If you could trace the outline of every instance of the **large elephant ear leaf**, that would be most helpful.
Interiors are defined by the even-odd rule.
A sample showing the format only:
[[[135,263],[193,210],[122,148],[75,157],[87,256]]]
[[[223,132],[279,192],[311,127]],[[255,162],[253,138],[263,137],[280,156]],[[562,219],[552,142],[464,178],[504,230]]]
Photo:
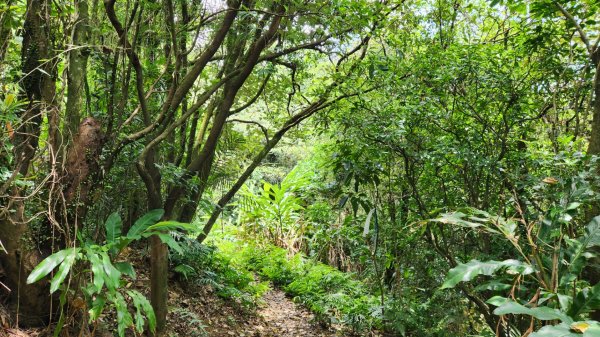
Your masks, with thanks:
[[[36,282],[40,280],[51,272],[55,268],[64,261],[67,256],[71,255],[76,248],[67,249],[61,250],[49,256],[40,262],[33,270],[27,279],[27,284],[31,284]]]
[[[467,263],[460,264],[449,271],[445,281],[441,288],[443,289],[455,287],[458,283],[471,281],[471,280],[480,275],[491,276],[499,270],[506,267],[508,271],[512,273],[524,275],[530,274],[535,270],[529,265],[517,260],[510,259],[503,261],[487,261],[483,262],[476,260],[472,260]]]
[[[106,242],[111,243],[115,242],[121,235],[122,229],[122,221],[118,213],[119,212],[113,212],[107,219],[105,223],[106,237]]]
[[[133,240],[141,239],[141,234],[150,226],[155,224],[161,219],[164,214],[164,209],[155,209],[150,211],[138,219],[131,228],[127,234],[127,237]]]

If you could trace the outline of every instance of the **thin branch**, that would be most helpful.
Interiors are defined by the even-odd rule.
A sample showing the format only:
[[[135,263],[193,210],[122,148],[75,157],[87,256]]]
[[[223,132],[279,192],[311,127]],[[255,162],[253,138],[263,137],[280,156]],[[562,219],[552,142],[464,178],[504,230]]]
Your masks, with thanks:
[[[247,102],[243,105],[238,108],[234,109],[230,111],[230,115],[236,114],[244,110],[249,107],[256,102],[256,101],[260,96],[264,90],[272,74],[268,74],[262,83],[256,94]]]
[[[227,122],[235,122],[247,124],[253,124],[259,127],[264,135],[265,139],[265,140],[268,144],[269,140],[268,133],[268,129],[258,122],[254,121],[245,120],[237,119],[229,119],[231,120],[227,120]]]
[[[554,4],[560,11],[565,17],[568,20],[574,25],[579,34],[587,49],[590,54],[590,56],[593,52],[592,46],[586,34],[580,25],[574,17],[561,5],[556,1],[553,1]]]

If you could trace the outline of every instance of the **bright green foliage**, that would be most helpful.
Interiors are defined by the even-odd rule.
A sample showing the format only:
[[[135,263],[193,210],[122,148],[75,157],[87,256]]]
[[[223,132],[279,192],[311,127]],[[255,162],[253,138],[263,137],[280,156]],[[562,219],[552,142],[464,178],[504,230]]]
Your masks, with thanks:
[[[483,288],[502,293],[510,289],[510,299],[497,295],[486,302],[498,307],[492,312],[497,315],[527,315],[541,321],[560,321],[567,325],[586,318],[586,313],[600,308],[600,283],[591,285],[582,281],[581,274],[588,262],[596,256],[592,248],[598,245],[598,226],[600,216],[596,217],[585,227],[585,231],[578,236],[573,236],[571,222],[583,200],[593,194],[585,193],[588,189],[586,180],[575,178],[572,184],[565,186],[567,192],[557,202],[548,204],[549,208],[538,222],[532,219],[524,226],[514,219],[506,219],[479,211],[471,212],[478,216],[459,213],[441,216],[436,221],[448,224],[468,227],[474,230],[483,230],[500,237],[509,242],[520,255],[522,260],[491,261],[481,262],[473,260],[465,264],[461,264],[450,270],[442,287],[449,288],[456,286],[460,282],[472,282],[477,275],[494,276],[494,281]],[[565,331],[563,324],[553,328],[545,328],[537,332],[539,336],[561,336]],[[545,184],[557,184],[556,180],[546,179]],[[497,273],[501,268],[506,268],[506,275]],[[521,240],[518,233],[523,233],[527,241]],[[594,321],[588,324],[594,328],[599,323]],[[509,287],[491,287],[492,283]]]
[[[200,244],[197,241],[184,238],[182,244],[183,254],[171,254],[171,261],[174,266],[173,271],[179,275],[186,284],[206,285],[211,286],[219,297],[236,301],[245,308],[253,308],[257,303],[264,292],[268,289],[268,284],[255,281],[254,276],[250,271],[232,264],[229,258],[214,247]]]
[[[342,324],[356,333],[364,333],[376,328],[381,328],[383,323],[383,313],[380,303],[379,296],[368,289],[367,285],[357,280],[353,274],[344,273],[322,263],[316,262],[299,254],[290,257],[285,249],[270,245],[264,246],[240,242],[234,243],[220,240],[218,244],[223,250],[223,254],[229,256],[234,265],[256,273],[261,277],[280,287],[297,301],[307,306],[315,315],[318,320],[325,324]]]
[[[481,262],[476,260],[473,260],[467,263],[458,265],[457,267],[451,269],[448,274],[446,280],[442,286],[442,289],[447,288],[451,288],[455,286],[460,282],[467,282],[472,280],[479,275],[485,275],[490,276],[495,274],[500,269],[506,269],[506,273],[513,275],[517,274],[524,275],[530,274],[534,272],[533,267],[518,260],[492,261]]]
[[[191,230],[189,225],[170,221],[158,222],[163,214],[163,210],[152,210],[137,220],[125,236],[122,232],[122,221],[117,212],[111,214],[105,222],[106,238],[104,245],[99,245],[83,241],[82,247],[63,249],[49,256],[38,265],[28,277],[27,282],[32,283],[38,282],[58,267],[51,281],[50,292],[53,293],[60,289],[62,293],[61,298],[67,294],[70,287],[71,280],[65,281],[72,272],[72,267],[77,263],[90,266],[82,273],[90,275],[84,278],[84,283],[79,285],[85,297],[90,321],[96,321],[104,311],[112,307],[116,310],[118,318],[118,336],[124,336],[127,328],[134,327],[138,333],[144,332],[146,320],[150,331],[155,331],[156,319],[152,307],[144,295],[135,290],[124,290],[124,276],[135,279],[136,275],[132,265],[128,262],[113,262],[123,250],[127,246],[134,241],[154,235],[159,235],[165,244],[176,250],[181,250],[177,243],[165,230]],[[125,296],[130,299],[135,309],[134,315],[131,314]],[[59,333],[62,327],[60,323],[56,328],[55,335]]]
[[[305,233],[300,218],[300,211],[304,210],[303,203],[301,199],[297,196],[298,192],[309,183],[307,174],[298,166],[291,171],[279,184],[272,184],[264,181],[258,194],[253,193],[248,186],[245,185],[241,193],[241,199],[240,204],[243,211],[241,215],[241,221],[250,224],[248,229],[254,235],[263,234],[270,240],[279,245],[293,246],[294,242],[289,241],[295,238],[300,237]]]

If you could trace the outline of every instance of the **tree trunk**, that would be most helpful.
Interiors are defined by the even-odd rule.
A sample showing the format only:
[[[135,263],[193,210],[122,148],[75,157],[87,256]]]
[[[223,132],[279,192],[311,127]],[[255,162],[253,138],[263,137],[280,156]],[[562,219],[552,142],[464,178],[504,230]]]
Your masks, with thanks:
[[[84,91],[87,74],[87,66],[89,51],[85,45],[88,43],[90,34],[89,18],[87,0],[76,0],[75,4],[77,11],[77,18],[73,28],[72,49],[69,53],[68,83],[66,108],[63,135],[66,139],[73,139],[78,130],[84,108],[82,96]]]
[[[597,69],[594,78],[594,83],[593,88],[594,92],[593,117],[592,126],[587,154],[590,155],[600,156],[600,46],[591,55],[593,63]],[[600,271],[597,266],[594,268],[587,268],[586,271],[588,274],[586,278],[592,286],[600,282]],[[600,205],[596,201],[586,215],[588,222],[594,217],[600,214]],[[591,318],[600,322],[600,310],[596,310],[591,313]],[[591,260],[593,264],[598,261],[598,257]],[[597,172],[600,176],[600,164],[598,164]]]
[[[8,0],[6,4],[8,9],[5,12],[0,14],[0,69],[2,69],[2,62],[4,61],[4,57],[11,39],[12,39],[10,26],[9,23],[10,15],[12,15],[10,8],[12,1]]]
[[[54,64],[50,50],[50,2],[46,0],[28,0],[23,32],[22,54],[23,88],[28,106],[20,115],[20,123],[16,129],[13,140],[15,162],[13,168],[22,177],[27,177],[31,162],[38,148],[38,140],[43,114],[48,112],[53,102],[55,91],[55,80],[51,74],[55,74]],[[13,186],[10,196],[0,201],[7,209],[0,211],[0,240],[6,249],[6,254],[0,254],[0,261],[6,273],[5,283],[10,288],[9,307],[15,316],[15,321],[22,326],[37,326],[46,324],[51,318],[51,299],[46,282],[40,282],[30,285],[26,285],[26,279],[31,271],[49,251],[47,243],[39,241],[31,232],[25,210],[25,205],[32,202],[23,198],[26,192]]]

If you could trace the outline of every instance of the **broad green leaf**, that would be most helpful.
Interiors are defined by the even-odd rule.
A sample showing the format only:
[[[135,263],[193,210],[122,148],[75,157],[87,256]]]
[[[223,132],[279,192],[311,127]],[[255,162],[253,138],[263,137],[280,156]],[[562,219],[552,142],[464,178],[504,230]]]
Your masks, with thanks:
[[[510,300],[506,298],[501,296],[494,296],[486,301],[486,303],[491,304],[498,307],[508,302]]]
[[[127,262],[116,262],[114,265],[117,270],[123,274],[127,275],[134,279],[136,278],[136,274],[131,263]]]
[[[449,271],[445,281],[441,288],[444,289],[453,287],[462,282],[466,282],[470,281],[479,275],[484,275],[488,276],[492,275],[499,270],[506,267],[509,273],[516,273],[524,275],[530,274],[535,270],[529,265],[517,260],[511,260],[499,261],[489,261],[483,262],[476,260],[472,260],[467,263],[459,265]]]
[[[141,234],[150,226],[156,224],[162,217],[165,211],[161,209],[155,209],[150,211],[138,219],[131,228],[127,234],[128,238],[136,240],[141,238]]]
[[[132,298],[136,311],[134,318],[135,323],[135,327],[139,334],[143,332],[144,324],[144,320],[141,307],[138,299],[136,294],[132,291],[128,291],[129,296]]]
[[[47,275],[57,266],[64,261],[65,258],[78,248],[71,248],[67,249],[61,250],[51,255],[46,258],[35,267],[27,279],[27,284],[31,284],[38,281]]]
[[[574,322],[569,324],[563,323],[557,325],[551,326],[545,326],[536,332],[532,333],[529,337],[596,337],[600,336],[600,324],[595,321],[587,321],[583,322]],[[582,329],[578,329],[578,327],[583,327]]]
[[[571,275],[564,275],[561,284],[565,283],[579,275],[579,274],[585,265],[586,253],[592,246],[600,246],[600,216],[596,216],[586,227],[586,232],[582,239],[567,241],[570,247],[570,255],[568,271]]]
[[[573,320],[564,313],[559,310],[547,307],[537,307],[529,308],[511,300],[509,300],[494,310],[494,314],[499,315],[513,314],[522,315],[527,315],[532,316],[540,320],[560,320],[565,323],[572,323]]]
[[[461,212],[452,212],[443,214],[438,218],[430,220],[434,222],[439,222],[445,224],[450,224],[468,228],[473,229],[483,229],[489,232],[497,234],[500,233],[494,229],[490,228],[487,219],[484,219],[473,217]]]
[[[570,296],[562,294],[557,294],[557,296],[561,309],[566,312],[571,306],[573,302],[573,298]]]
[[[596,309],[600,309],[600,283],[598,283],[593,287],[585,288],[578,292],[577,294],[573,299],[573,303],[569,311],[569,315],[575,318],[584,313],[586,313]]]
[[[590,248],[594,246],[600,246],[600,216],[595,216],[586,227],[586,233],[584,238],[583,243],[586,248]]]
[[[80,250],[80,248],[71,249],[70,254],[65,257],[58,270],[58,271],[52,279],[50,289],[50,293],[54,293],[60,286],[65,279],[69,272]]]
[[[479,291],[488,290],[497,291],[501,291],[510,289],[514,286],[507,284],[497,280],[489,280],[491,281],[482,284],[476,287],[475,289]]]
[[[121,236],[122,226],[122,221],[118,213],[119,212],[113,212],[107,219],[105,223],[106,237],[106,243],[114,243],[117,239],[117,238]]]
[[[122,337],[125,335],[125,330],[133,324],[133,320],[131,315],[128,310],[127,304],[125,300],[121,294],[117,292],[115,295],[114,303],[117,314],[117,319],[118,325],[117,327],[119,336]]]
[[[171,235],[167,233],[155,232],[153,234],[158,236],[163,243],[164,243],[170,248],[174,250],[180,254],[183,255],[183,250],[181,246],[179,244]]]
[[[197,227],[188,223],[184,223],[168,220],[170,221],[162,221],[148,227],[145,231],[146,232],[152,231],[167,230],[167,231],[174,230],[184,230],[189,232],[197,229]]]
[[[90,262],[90,266],[93,274],[93,283],[96,293],[99,293],[102,289],[104,285],[105,273],[103,264],[100,258],[97,254],[89,251],[87,255]]]
[[[141,311],[143,311],[147,319],[150,330],[153,332],[155,331],[156,323],[156,318],[152,307],[150,303],[145,296],[140,293],[136,291],[129,291],[127,292],[132,299],[137,311],[136,316],[136,328],[138,328],[138,314],[141,318]],[[143,329],[143,321],[140,323],[142,324],[141,328]],[[143,330],[137,330],[141,332]]]
[[[571,331],[569,325],[563,324],[552,326],[546,326],[542,328],[538,331],[531,334],[530,337],[582,337],[582,334],[576,333]]]
[[[121,274],[112,264],[109,257],[106,253],[102,252],[101,254],[102,260],[102,264],[104,272],[103,277],[104,277],[104,281],[106,285],[109,290],[113,291],[119,287]]]

